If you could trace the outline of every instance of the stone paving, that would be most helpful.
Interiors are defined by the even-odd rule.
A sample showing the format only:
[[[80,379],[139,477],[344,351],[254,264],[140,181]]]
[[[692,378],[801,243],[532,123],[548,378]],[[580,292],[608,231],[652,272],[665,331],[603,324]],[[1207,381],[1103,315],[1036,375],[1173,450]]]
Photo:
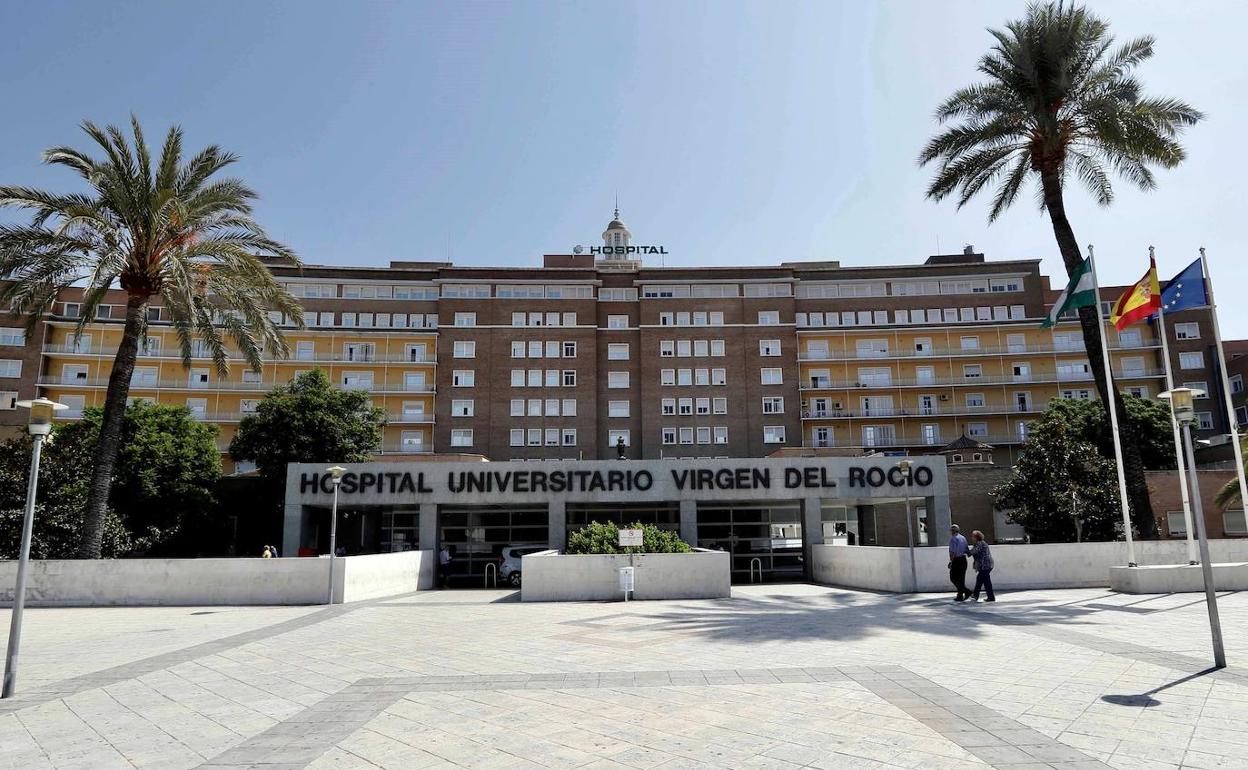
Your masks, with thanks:
[[[592,604],[521,604],[503,591],[428,592],[360,604],[322,608],[28,609],[18,698],[0,702],[0,768],[403,768],[890,768],[1248,768],[1248,593],[1220,597],[1230,668],[1212,672],[1204,604],[1199,595],[1125,596],[1098,589],[1004,593],[996,604],[957,604],[936,595],[901,597],[803,585],[737,587],[731,600]]]

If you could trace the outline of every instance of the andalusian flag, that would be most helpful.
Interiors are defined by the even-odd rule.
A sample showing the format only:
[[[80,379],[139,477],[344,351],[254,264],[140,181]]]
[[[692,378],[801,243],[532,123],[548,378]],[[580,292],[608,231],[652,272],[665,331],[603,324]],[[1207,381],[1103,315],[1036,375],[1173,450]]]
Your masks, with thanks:
[[[1132,324],[1145,319],[1156,312],[1161,306],[1161,295],[1155,262],[1150,259],[1150,268],[1143,278],[1131,287],[1117,300],[1111,312],[1110,321],[1120,331]]]
[[[1040,328],[1048,328],[1054,325],[1060,316],[1069,311],[1073,311],[1083,307],[1096,305],[1096,288],[1093,277],[1090,261],[1086,258],[1071,278],[1067,287],[1055,302],[1048,315],[1042,323]]]

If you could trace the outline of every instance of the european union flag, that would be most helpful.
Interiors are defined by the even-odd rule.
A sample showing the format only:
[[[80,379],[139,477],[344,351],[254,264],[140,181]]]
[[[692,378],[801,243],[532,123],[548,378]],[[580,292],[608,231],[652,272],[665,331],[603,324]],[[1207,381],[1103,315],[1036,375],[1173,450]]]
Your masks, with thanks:
[[[1161,293],[1162,307],[1167,314],[1190,308],[1208,305],[1202,263],[1201,259],[1197,259],[1167,283]]]

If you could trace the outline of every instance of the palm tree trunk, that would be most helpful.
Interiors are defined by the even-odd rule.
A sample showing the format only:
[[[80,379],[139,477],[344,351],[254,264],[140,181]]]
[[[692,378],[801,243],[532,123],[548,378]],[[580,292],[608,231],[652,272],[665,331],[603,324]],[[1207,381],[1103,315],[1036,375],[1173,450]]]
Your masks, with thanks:
[[[1128,418],[1121,395],[1116,391],[1112,394],[1118,412],[1123,464],[1127,483],[1128,501],[1134,523],[1142,539],[1156,538],[1156,523],[1150,499],[1134,424]],[[1043,172],[1041,178],[1044,200],[1067,273],[1072,276],[1082,263],[1083,259],[1079,246],[1065,212],[1060,178],[1056,172]],[[1101,402],[1107,405],[1109,396],[1103,363],[1100,330],[1101,319],[1100,308],[1084,307],[1078,312],[1090,365]]]
[[[122,339],[115,356],[109,380],[84,520],[83,537],[78,556],[84,559],[99,559],[101,554],[104,525],[114,469],[121,442],[124,417],[140,336],[144,327],[149,297],[132,294],[128,299],[126,319]]]

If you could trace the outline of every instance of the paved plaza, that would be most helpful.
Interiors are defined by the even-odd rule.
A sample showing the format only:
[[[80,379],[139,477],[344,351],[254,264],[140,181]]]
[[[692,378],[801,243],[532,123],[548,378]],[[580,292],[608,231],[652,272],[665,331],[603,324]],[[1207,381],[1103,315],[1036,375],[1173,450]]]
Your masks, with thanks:
[[[521,604],[504,591],[425,592],[387,600],[333,607],[32,609],[27,614],[18,699],[0,702],[0,768],[386,768],[414,770],[425,768],[944,768],[1248,768],[1248,596],[1228,593],[1221,602],[1230,669],[1211,673],[1204,603],[1201,595],[1125,596],[1098,589],[1005,593],[996,604],[955,605],[945,597],[880,595],[804,585],[737,587],[729,600],[592,604]]]

